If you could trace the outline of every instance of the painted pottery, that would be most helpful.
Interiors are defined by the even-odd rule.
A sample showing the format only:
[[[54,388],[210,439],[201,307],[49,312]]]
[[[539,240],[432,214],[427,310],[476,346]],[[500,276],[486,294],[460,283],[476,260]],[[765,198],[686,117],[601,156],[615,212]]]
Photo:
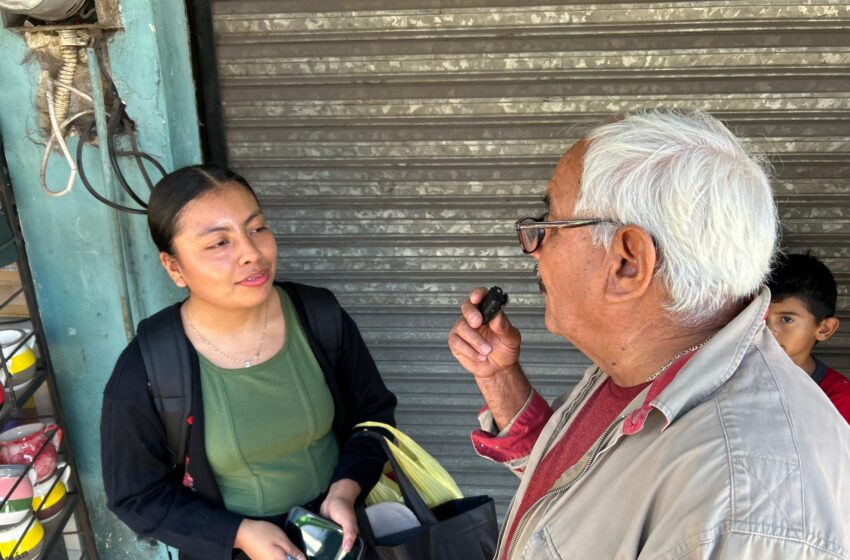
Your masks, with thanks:
[[[20,388],[30,382],[35,375],[36,367],[36,357],[33,349],[35,342],[35,337],[30,337],[25,343],[21,343],[30,332],[20,329],[5,329],[0,331],[0,343],[6,367],[0,369],[3,385],[7,384],[6,373],[11,375],[10,386]]]
[[[16,560],[36,560],[39,556],[44,543],[44,530],[39,520],[33,518],[30,512],[27,517],[16,525],[0,527],[0,557]]]
[[[33,489],[32,508],[37,518],[43,521],[48,521],[56,515],[61,512],[67,500],[67,485],[71,474],[70,469],[64,462],[57,465],[57,472],[44,481],[35,485]],[[58,475],[61,470],[61,477]]]
[[[27,517],[32,503],[34,492],[33,486],[36,481],[36,472],[25,465],[0,465],[0,505],[0,526],[13,525]]]
[[[61,443],[62,430],[54,424],[31,423],[19,426],[6,431],[0,434],[0,462],[7,464],[30,464],[33,460],[38,482],[42,482],[54,473],[57,461],[57,451]],[[55,432],[52,438],[48,443],[48,436],[53,432]]]

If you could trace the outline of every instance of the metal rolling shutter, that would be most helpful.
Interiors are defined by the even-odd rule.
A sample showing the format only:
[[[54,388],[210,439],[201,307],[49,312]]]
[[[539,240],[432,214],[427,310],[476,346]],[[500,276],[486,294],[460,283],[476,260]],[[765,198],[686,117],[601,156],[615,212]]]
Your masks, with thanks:
[[[331,287],[357,320],[389,386],[400,396],[399,423],[447,466],[467,493],[491,493],[504,506],[516,486],[515,478],[474,455],[467,438],[481,400],[470,377],[451,359],[445,338],[469,287],[499,284],[511,294],[510,313],[524,334],[523,365],[548,398],[569,389],[586,364],[585,358],[545,331],[531,260],[520,254],[511,225],[516,218],[540,211],[540,197],[558,159],[578,135],[576,126],[636,106],[676,105],[701,107],[717,115],[772,158],[788,248],[810,249],[828,263],[841,283],[841,319],[850,325],[850,171],[848,137],[850,126],[850,8],[844,0],[802,2],[798,0],[629,3],[532,3],[500,0],[358,0],[296,1],[244,0],[211,2],[229,161],[256,186],[280,241],[280,269],[286,277]],[[836,367],[850,372],[850,338],[846,327],[822,352]]]

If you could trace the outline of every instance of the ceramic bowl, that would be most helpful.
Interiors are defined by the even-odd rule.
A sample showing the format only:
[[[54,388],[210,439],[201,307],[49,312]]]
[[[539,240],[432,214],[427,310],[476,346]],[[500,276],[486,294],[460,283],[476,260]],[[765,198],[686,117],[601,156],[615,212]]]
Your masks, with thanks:
[[[31,506],[34,493],[34,486],[36,475],[33,469],[28,468],[24,465],[0,465],[0,505],[0,526],[16,524],[27,517]]]
[[[30,464],[33,460],[38,482],[42,482],[51,476],[55,471],[57,459],[57,451],[61,443],[62,431],[54,424],[31,423],[19,426],[6,431],[0,434],[0,462],[7,464]],[[48,435],[55,430],[55,432],[48,444]]]
[[[44,529],[38,519],[32,519],[31,512],[25,519],[14,525],[0,527],[0,557],[18,560],[36,560],[39,556],[44,543]],[[14,556],[11,555],[14,549]]]
[[[0,344],[6,364],[5,370],[11,375],[11,387],[17,387],[27,384],[33,379],[36,369],[36,356],[33,350],[35,338],[31,336],[24,345],[20,342],[30,333],[20,329],[6,329],[0,331]],[[5,371],[3,371],[3,382],[5,383]]]
[[[39,520],[46,521],[50,520],[56,515],[61,512],[64,507],[67,500],[67,486],[70,475],[70,467],[67,467],[64,463],[60,463],[57,467],[57,472],[46,480],[37,484],[33,488],[32,509]],[[57,474],[62,469],[61,478]]]

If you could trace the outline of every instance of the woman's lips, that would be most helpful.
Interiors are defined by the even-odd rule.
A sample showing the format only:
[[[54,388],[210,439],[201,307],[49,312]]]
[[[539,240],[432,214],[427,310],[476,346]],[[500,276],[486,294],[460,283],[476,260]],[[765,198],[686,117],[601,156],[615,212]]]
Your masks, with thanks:
[[[242,280],[236,283],[239,285],[247,287],[255,287],[260,286],[266,283],[269,279],[269,273],[267,270],[253,273],[246,277]]]

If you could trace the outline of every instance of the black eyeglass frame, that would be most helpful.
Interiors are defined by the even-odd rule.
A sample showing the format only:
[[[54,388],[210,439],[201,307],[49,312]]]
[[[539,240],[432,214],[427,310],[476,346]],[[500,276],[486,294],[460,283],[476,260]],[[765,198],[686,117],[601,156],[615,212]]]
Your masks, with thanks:
[[[547,216],[545,215],[540,218],[525,217],[515,221],[515,228],[522,251],[526,254],[531,254],[538,250],[542,244],[547,229],[574,228],[606,223],[621,226],[622,224],[616,220],[597,218],[577,218],[573,219],[548,221],[543,219]],[[523,232],[527,230],[536,230],[536,234],[534,238],[533,248],[529,250],[523,240]]]

